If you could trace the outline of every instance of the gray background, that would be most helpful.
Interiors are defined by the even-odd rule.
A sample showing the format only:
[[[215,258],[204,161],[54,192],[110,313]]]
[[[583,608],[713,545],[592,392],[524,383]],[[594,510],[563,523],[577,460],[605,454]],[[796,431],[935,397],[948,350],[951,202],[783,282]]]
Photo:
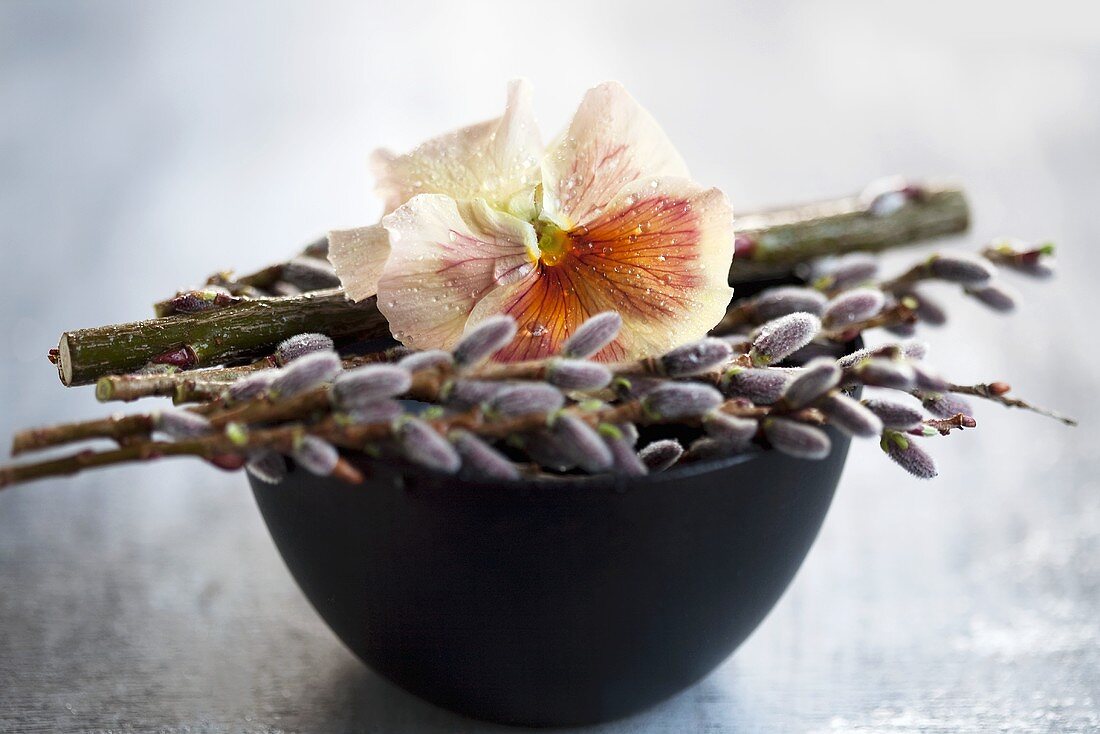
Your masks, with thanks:
[[[705,683],[648,713],[597,732],[1088,731],[1100,726],[1100,465],[1091,282],[1100,263],[1100,25],[1086,4],[691,2],[440,4],[5,2],[0,15],[0,442],[20,426],[102,414],[89,390],[64,390],[43,356],[62,330],[144,317],[153,300],[222,266],[254,267],[281,257],[328,228],[373,222],[379,212],[364,161],[377,144],[403,149],[440,130],[497,115],[507,79],[524,74],[535,82],[538,112],[547,136],[564,124],[587,86],[616,77],[661,121],[700,181],[722,187],[740,209],[849,193],[880,174],[953,175],[968,186],[976,216],[970,246],[998,234],[1055,239],[1062,247],[1060,280],[1044,286],[1021,285],[1027,307],[1008,320],[952,298],[952,327],[928,333],[935,364],[961,381],[1003,377],[1036,401],[1075,412],[1084,422],[1078,430],[994,406],[981,406],[978,430],[934,443],[942,477],[923,484],[892,468],[871,443],[856,445],[822,536],[788,594],[749,642]],[[0,731],[482,732],[496,729],[448,715],[395,690],[358,664],[312,613],[278,558],[241,479],[183,461],[24,486],[0,495]]]

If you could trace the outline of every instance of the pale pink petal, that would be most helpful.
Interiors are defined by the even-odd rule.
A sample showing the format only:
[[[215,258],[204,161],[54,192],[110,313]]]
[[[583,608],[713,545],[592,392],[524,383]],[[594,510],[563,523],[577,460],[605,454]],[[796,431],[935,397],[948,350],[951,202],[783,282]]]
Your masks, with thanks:
[[[515,317],[520,329],[513,344],[497,356],[506,362],[551,356],[585,319],[604,310],[617,310],[624,319],[620,336],[595,357],[602,361],[617,361],[658,355],[680,344],[703,337],[723,316],[733,293],[727,282],[734,246],[733,215],[725,195],[716,189],[704,189],[685,179],[646,179],[627,186],[598,217],[569,233],[570,248],[553,266],[541,261],[523,280],[491,290],[471,312],[468,327],[493,314],[506,313]]]
[[[372,158],[372,167],[377,180],[376,192],[383,199],[386,212],[391,212],[417,194],[440,193],[458,200],[483,198],[502,210],[516,193],[532,188],[540,182],[539,161],[542,145],[531,103],[531,85],[525,80],[515,80],[509,85],[506,109],[502,117],[461,129],[430,140],[405,155],[395,155],[386,151],[377,151]]]
[[[456,201],[441,194],[417,195],[382,221],[390,236],[393,250],[378,285],[378,308],[387,317],[393,336],[410,348],[451,348],[462,334],[467,318],[475,303],[493,288],[515,282],[531,271],[538,256],[536,235],[532,225],[511,215],[492,209],[484,200]]]
[[[336,230],[329,233],[329,259],[341,281],[348,299],[359,301],[374,295],[377,291],[377,285],[390,251],[388,232],[379,224],[348,230]]]
[[[616,82],[607,82],[590,90],[583,99],[568,129],[549,149],[543,163],[544,196],[548,216],[565,227],[581,223],[597,214],[627,185],[641,178],[662,177],[689,177],[686,165],[656,121]]]

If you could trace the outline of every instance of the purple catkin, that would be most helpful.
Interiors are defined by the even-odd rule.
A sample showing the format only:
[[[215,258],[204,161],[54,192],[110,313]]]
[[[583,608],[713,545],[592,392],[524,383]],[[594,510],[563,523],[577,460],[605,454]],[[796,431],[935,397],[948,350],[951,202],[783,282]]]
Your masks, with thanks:
[[[791,378],[790,374],[781,370],[760,368],[745,368],[735,367],[725,372],[720,384],[726,396],[744,398],[758,405],[769,405],[779,400]]]
[[[609,437],[605,439],[613,457],[613,464],[612,471],[616,474],[624,476],[640,476],[648,474],[648,468],[639,457],[631,444],[622,437]]]
[[[704,372],[727,362],[732,357],[732,348],[730,344],[717,338],[706,338],[678,347],[663,355],[660,359],[662,367],[666,375],[674,378],[690,376]]]
[[[303,333],[291,337],[283,341],[276,347],[274,355],[276,363],[280,366],[284,366],[298,358],[314,353],[334,350],[335,345],[332,339],[324,334],[316,333]]]
[[[448,352],[441,350],[426,350],[409,354],[399,360],[397,365],[411,372],[437,367],[448,367],[453,364],[453,356]]]
[[[744,453],[749,444],[739,447],[711,436],[703,436],[693,441],[688,448],[688,452],[693,460],[704,460],[727,457]]]
[[[482,363],[513,340],[517,330],[516,322],[512,317],[505,315],[498,315],[487,318],[466,332],[455,347],[453,353],[455,363],[461,367],[467,368]]]
[[[934,278],[967,285],[975,285],[984,283],[994,276],[994,268],[987,260],[967,253],[949,252],[943,252],[931,256],[927,262],[928,271]]]
[[[882,422],[876,414],[859,402],[844,394],[836,394],[829,397],[821,403],[819,407],[829,419],[829,423],[848,435],[859,437],[874,437],[880,435],[883,428]]]
[[[330,476],[337,465],[340,457],[336,447],[324,440],[312,435],[307,435],[302,437],[291,453],[291,458],[300,466],[311,473],[320,476]]]
[[[680,443],[673,439],[664,439],[650,443],[638,452],[638,457],[650,473],[658,473],[666,470],[675,464],[683,454],[684,450]]]
[[[343,371],[342,362],[336,352],[319,352],[298,358],[280,370],[270,386],[270,392],[280,398],[289,398],[328,383]]]
[[[299,256],[292,259],[284,265],[280,279],[304,291],[309,291],[341,286],[340,280],[332,267],[327,261],[312,257]]]
[[[219,308],[238,302],[240,298],[233,296],[227,289],[217,286],[209,286],[202,289],[178,294],[170,302],[171,311],[175,313],[197,313]]]
[[[463,472],[471,478],[509,480],[519,479],[520,473],[517,467],[505,456],[489,444],[468,431],[457,430],[450,433],[450,439],[461,458],[463,466]]]
[[[919,320],[930,325],[937,326],[944,325],[947,321],[947,312],[934,300],[929,298],[922,292],[915,289],[902,296],[904,298],[907,296],[912,298],[916,304],[915,312]]]
[[[488,412],[499,417],[511,417],[530,414],[549,413],[560,409],[564,402],[564,397],[558,388],[546,383],[518,383],[503,389],[488,401]]]
[[[715,408],[723,402],[723,395],[712,386],[695,383],[678,383],[674,382],[662,385],[649,392],[642,400],[643,409],[651,415],[659,419],[670,420],[700,416]]]
[[[705,416],[703,426],[708,436],[731,447],[741,448],[747,446],[754,438],[758,431],[759,425],[756,420],[727,414],[720,411],[712,411]]]
[[[830,453],[831,443],[827,434],[819,428],[783,418],[767,418],[763,422],[764,433],[773,447],[780,451],[796,458],[813,459],[823,459]]]
[[[480,380],[458,379],[448,385],[443,391],[442,400],[448,406],[462,409],[473,408],[481,405],[512,385],[508,383]]]
[[[808,344],[821,329],[821,322],[815,315],[799,312],[767,322],[759,328],[749,355],[754,365],[758,367],[776,363]]]
[[[973,416],[973,408],[965,399],[949,393],[925,393],[921,398],[923,407],[938,418],[951,418],[958,414]]]
[[[548,430],[540,429],[529,433],[524,436],[522,444],[524,450],[532,460],[541,466],[555,471],[564,472],[576,467],[576,460],[559,446],[554,437]]]
[[[251,400],[267,393],[279,372],[273,369],[267,369],[255,372],[232,383],[226,390],[226,397],[231,401],[238,401]]]
[[[783,400],[792,408],[800,408],[810,404],[827,393],[838,385],[842,375],[842,371],[833,359],[821,358],[808,363],[802,372],[796,375],[787,385],[782,395]]]
[[[454,474],[461,468],[462,460],[456,448],[425,422],[417,418],[408,417],[402,420],[395,430],[397,442],[406,458],[412,463],[447,474]]]
[[[1016,298],[1007,287],[999,283],[995,283],[982,286],[965,288],[965,292],[993,310],[1005,313],[1013,311],[1016,306]]]
[[[857,378],[866,385],[902,390],[908,390],[914,386],[915,376],[913,370],[908,364],[887,358],[872,357],[854,367],[854,372]]]
[[[947,380],[940,376],[925,365],[918,363],[913,363],[910,366],[913,371],[915,387],[919,389],[940,392],[947,390],[950,384]]]
[[[923,479],[932,479],[938,474],[934,461],[931,456],[915,443],[910,437],[895,433],[890,433],[883,437],[882,446],[887,455],[897,464],[914,476]]]
[[[899,345],[902,356],[910,360],[922,360],[926,358],[929,351],[929,345],[925,342],[910,340]]]
[[[639,439],[639,432],[636,426],[631,422],[615,424],[615,428],[621,433],[623,437],[632,447],[636,445]]]
[[[563,356],[583,359],[594,355],[610,343],[617,337],[622,325],[622,317],[615,311],[605,311],[597,314],[589,318],[578,326],[576,330],[564,343],[561,352]]]
[[[611,450],[598,431],[579,418],[566,413],[558,416],[550,430],[553,439],[558,445],[559,450],[569,457],[572,463],[589,473],[605,471],[613,465],[614,460]]]
[[[380,399],[373,402],[354,407],[348,410],[343,414],[350,425],[370,425],[380,423],[391,423],[404,414],[404,409],[398,401],[390,399]]]
[[[830,289],[842,289],[863,283],[873,278],[878,273],[878,260],[873,256],[862,253],[855,253],[837,258],[820,270],[815,281]]]
[[[585,360],[564,358],[555,358],[548,363],[546,375],[547,381],[560,388],[567,390],[579,390],[584,391],[601,389],[609,384],[613,376],[610,370],[604,365]]]
[[[155,412],[153,422],[156,430],[178,440],[197,438],[209,434],[212,430],[212,425],[208,419],[196,413],[180,409],[169,409]]]
[[[868,288],[860,288],[842,293],[830,301],[826,306],[822,315],[822,322],[830,328],[844,326],[863,321],[872,317],[879,313],[885,303],[885,296],[880,290]]]
[[[245,466],[246,471],[254,477],[262,482],[273,485],[281,483],[287,474],[287,466],[285,458],[279,453],[269,449],[264,449],[251,453]]]
[[[915,428],[921,424],[924,417],[921,411],[914,407],[885,399],[871,398],[862,401],[864,405],[880,419],[884,428],[904,431]]]
[[[824,307],[827,300],[823,294],[815,289],[795,286],[781,286],[763,291],[752,300],[751,307],[753,314],[757,320],[767,321],[798,312],[802,312],[819,315]]]
[[[369,405],[378,401],[403,394],[411,388],[412,376],[409,371],[397,365],[375,364],[359,367],[342,373],[334,380],[331,396],[333,405],[344,412]]]

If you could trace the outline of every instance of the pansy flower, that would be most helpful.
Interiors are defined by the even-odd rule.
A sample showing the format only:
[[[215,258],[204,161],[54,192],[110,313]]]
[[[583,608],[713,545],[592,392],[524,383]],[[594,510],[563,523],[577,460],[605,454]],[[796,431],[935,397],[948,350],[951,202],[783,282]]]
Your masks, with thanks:
[[[497,358],[510,361],[539,358],[554,353],[577,326],[596,313],[616,309],[624,321],[618,338],[597,355],[597,360],[616,361],[653,355],[702,336],[722,318],[733,293],[726,280],[734,248],[733,216],[726,197],[718,189],[701,187],[690,179],[685,164],[655,120],[617,83],[605,83],[587,92],[566,132],[544,149],[532,114],[530,85],[520,80],[510,85],[505,115],[428,141],[406,155],[375,153],[373,163],[386,213],[378,226],[330,233],[330,257],[350,299],[359,300],[375,295],[396,339],[413,348],[449,348],[472,326],[495,314],[511,314],[521,327],[514,341]]]

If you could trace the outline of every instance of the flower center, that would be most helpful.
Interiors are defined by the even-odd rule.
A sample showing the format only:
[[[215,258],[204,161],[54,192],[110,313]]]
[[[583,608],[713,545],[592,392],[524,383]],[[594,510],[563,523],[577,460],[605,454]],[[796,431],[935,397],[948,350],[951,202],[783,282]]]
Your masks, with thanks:
[[[554,266],[560,263],[570,251],[573,243],[570,234],[553,223],[548,221],[541,221],[538,226],[539,236],[538,244],[541,254],[541,259],[547,266]]]

